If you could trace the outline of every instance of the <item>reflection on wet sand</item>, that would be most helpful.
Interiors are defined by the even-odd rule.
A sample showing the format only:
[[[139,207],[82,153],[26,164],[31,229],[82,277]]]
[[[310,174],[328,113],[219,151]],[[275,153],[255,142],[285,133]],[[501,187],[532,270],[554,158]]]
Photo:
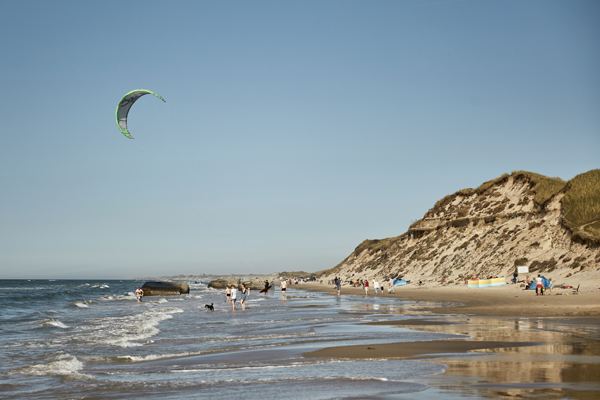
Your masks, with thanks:
[[[597,317],[589,318],[530,318],[460,317],[431,319],[427,323],[404,325],[399,321],[399,326],[431,332],[467,334],[480,341],[535,342],[541,343],[533,346],[474,350],[466,355],[455,357],[442,357],[434,360],[449,366],[445,374],[425,381],[441,390],[467,397],[511,398],[518,397],[592,399],[600,399],[600,321]]]

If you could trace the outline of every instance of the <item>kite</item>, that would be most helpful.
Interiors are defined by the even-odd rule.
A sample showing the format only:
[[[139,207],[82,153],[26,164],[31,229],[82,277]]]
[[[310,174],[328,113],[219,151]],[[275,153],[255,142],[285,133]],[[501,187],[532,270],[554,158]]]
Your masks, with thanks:
[[[134,90],[128,93],[122,98],[117,107],[116,112],[116,121],[118,126],[120,130],[124,135],[130,139],[133,139],[127,128],[127,117],[130,109],[137,99],[147,94],[151,94],[166,102],[161,96],[153,92],[147,90],[141,89],[137,89],[139,90]]]

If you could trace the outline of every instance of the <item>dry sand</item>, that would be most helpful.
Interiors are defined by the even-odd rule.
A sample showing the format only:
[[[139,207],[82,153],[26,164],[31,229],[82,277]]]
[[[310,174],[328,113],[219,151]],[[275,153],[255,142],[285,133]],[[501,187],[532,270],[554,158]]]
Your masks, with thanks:
[[[444,307],[433,306],[429,303],[423,303],[420,312],[429,312],[437,314],[454,314],[500,316],[600,316],[600,282],[589,282],[582,284],[577,295],[572,294],[573,289],[553,289],[552,295],[548,292],[543,296],[536,296],[535,290],[524,290],[519,284],[485,288],[469,288],[465,285],[428,285],[419,287],[413,284],[395,287],[395,294],[387,294],[387,284],[384,293],[377,296],[401,298],[426,302],[445,302]],[[333,285],[314,283],[299,285],[304,289],[326,292],[337,293]],[[342,295],[365,295],[364,289],[346,286],[342,286]],[[375,296],[374,290],[370,287],[369,296]]]

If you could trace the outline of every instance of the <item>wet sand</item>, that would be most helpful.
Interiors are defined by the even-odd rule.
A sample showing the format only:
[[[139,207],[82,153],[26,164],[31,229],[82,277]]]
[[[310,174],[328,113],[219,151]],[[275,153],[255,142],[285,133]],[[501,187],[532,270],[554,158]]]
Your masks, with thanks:
[[[446,398],[452,399],[473,398],[511,398],[518,397],[590,399],[600,399],[600,290],[585,290],[576,295],[571,295],[572,290],[555,290],[563,295],[536,296],[534,291],[524,291],[514,284],[501,287],[470,289],[459,287],[396,287],[396,294],[380,296],[417,300],[420,305],[415,308],[397,308],[393,313],[428,316],[420,319],[373,322],[368,324],[390,325],[413,330],[470,335],[472,339],[460,340],[446,340],[416,343],[396,343],[338,347],[304,353],[304,357],[315,357],[345,359],[391,359],[399,358],[428,359],[448,366],[444,374],[421,378],[412,382],[427,384],[430,388],[418,394],[421,399]],[[303,289],[337,293],[332,286],[312,284],[303,285]],[[364,288],[343,287],[341,294],[364,297]],[[372,289],[370,297],[375,304],[377,300]],[[411,398],[400,395],[389,398]]]
[[[472,350],[493,349],[528,346],[532,345],[535,343],[522,342],[480,341],[460,340],[433,340],[435,341],[417,342],[407,342],[360,346],[354,346],[332,347],[310,352],[304,353],[304,357],[318,357],[348,359],[398,358],[405,358],[428,355],[454,353],[465,353]]]

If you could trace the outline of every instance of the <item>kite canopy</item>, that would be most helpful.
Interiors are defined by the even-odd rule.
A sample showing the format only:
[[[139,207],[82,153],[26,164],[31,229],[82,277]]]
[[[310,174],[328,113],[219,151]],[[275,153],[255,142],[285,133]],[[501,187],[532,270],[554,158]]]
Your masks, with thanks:
[[[128,93],[122,98],[117,107],[116,112],[116,121],[119,128],[122,133],[128,138],[133,139],[128,130],[127,125],[127,117],[130,109],[135,102],[141,97],[147,94],[151,94],[159,98],[164,102],[166,102],[161,96],[153,92],[147,90],[141,89],[137,89],[139,90],[134,90]]]

